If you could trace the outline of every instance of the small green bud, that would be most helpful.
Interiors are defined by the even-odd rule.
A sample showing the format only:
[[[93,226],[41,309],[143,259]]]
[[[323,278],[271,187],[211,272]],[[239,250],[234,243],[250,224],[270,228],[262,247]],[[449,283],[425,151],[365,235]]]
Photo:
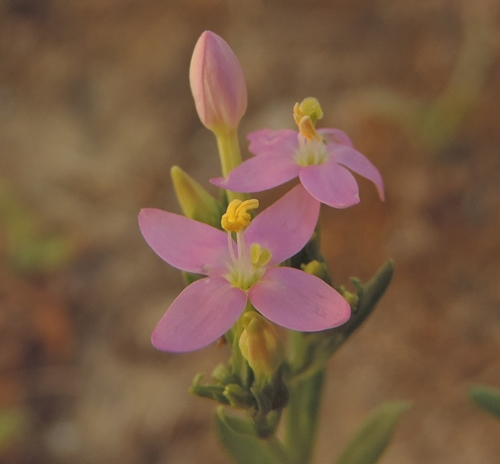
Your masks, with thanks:
[[[178,166],[171,167],[171,176],[178,201],[185,216],[192,219],[220,228],[220,219],[224,211],[222,205],[211,195],[195,180]]]
[[[339,290],[342,295],[350,305],[353,310],[356,309],[359,299],[358,295],[352,293],[347,290],[346,290],[344,286],[341,286]]]
[[[327,282],[330,280],[329,273],[325,263],[321,262],[317,260],[313,260],[306,264],[302,264],[301,267],[302,270],[307,273],[315,276]]]

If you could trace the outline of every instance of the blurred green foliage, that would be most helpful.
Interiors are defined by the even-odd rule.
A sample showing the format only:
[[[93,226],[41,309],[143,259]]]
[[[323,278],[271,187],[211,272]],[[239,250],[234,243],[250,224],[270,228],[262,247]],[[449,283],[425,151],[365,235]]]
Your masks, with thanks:
[[[9,267],[20,273],[40,273],[49,272],[61,268],[74,256],[76,249],[74,241],[71,237],[61,234],[54,235],[43,232],[39,218],[18,200],[5,181],[0,178],[0,256],[4,253]]]

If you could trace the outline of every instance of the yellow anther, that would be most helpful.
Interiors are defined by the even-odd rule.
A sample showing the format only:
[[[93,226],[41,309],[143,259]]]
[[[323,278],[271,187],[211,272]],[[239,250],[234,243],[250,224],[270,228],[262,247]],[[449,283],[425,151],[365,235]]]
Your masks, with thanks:
[[[298,125],[300,133],[309,140],[313,140],[314,139],[321,141],[322,137],[318,134],[309,116],[305,116],[303,117],[302,117]]]
[[[250,259],[252,264],[258,267],[262,267],[269,263],[272,256],[270,252],[266,247],[262,249],[260,245],[254,242],[250,247]]]
[[[221,219],[221,224],[223,229],[229,232],[241,232],[251,223],[251,217],[249,211],[258,208],[259,204],[258,200],[252,199],[243,201],[236,199],[230,202],[225,213]]]
[[[299,125],[301,119],[304,115],[301,109],[300,110],[300,105],[299,103],[295,103],[294,107],[294,111],[293,113],[294,119],[297,125]]]
[[[261,252],[261,248],[259,244],[255,243],[253,243],[250,247],[250,259],[252,264],[256,265],[259,259]]]
[[[317,99],[313,97],[308,97],[303,100],[300,104],[296,103],[294,107],[294,116],[297,123],[297,117],[301,118],[304,116],[309,116],[315,126],[317,121],[323,117],[323,112],[321,107]]]
[[[299,128],[300,133],[309,140],[317,139],[318,140],[322,140],[322,138],[315,129],[316,122],[323,117],[323,112],[317,99],[310,97],[303,100],[300,104],[296,103],[294,107],[294,119]]]

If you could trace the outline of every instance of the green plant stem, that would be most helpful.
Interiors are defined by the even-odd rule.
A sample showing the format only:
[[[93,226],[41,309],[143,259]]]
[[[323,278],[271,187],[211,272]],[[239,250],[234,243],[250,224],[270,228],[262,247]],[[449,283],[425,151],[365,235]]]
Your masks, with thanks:
[[[266,445],[277,464],[292,464],[295,462],[288,453],[280,440],[275,435],[265,440]]]
[[[298,382],[291,382],[289,390],[289,403],[287,409],[285,432],[285,446],[291,458],[290,462],[294,464],[307,464],[310,460],[312,456],[316,433],[322,391],[325,377],[325,369],[319,369],[316,373]],[[290,356],[291,362],[300,365],[302,356],[307,346],[303,334],[296,332],[290,332]]]
[[[316,435],[317,423],[321,399],[321,395],[325,377],[325,370],[323,369],[307,379],[298,383],[290,388],[290,399],[288,407],[288,411],[285,436],[285,443],[294,464],[306,464],[311,460]]]
[[[214,132],[216,136],[221,165],[222,174],[225,178],[230,171],[242,162],[240,148],[236,130],[225,129]],[[247,195],[227,190],[227,196],[229,202],[235,199],[243,200],[247,198]]]

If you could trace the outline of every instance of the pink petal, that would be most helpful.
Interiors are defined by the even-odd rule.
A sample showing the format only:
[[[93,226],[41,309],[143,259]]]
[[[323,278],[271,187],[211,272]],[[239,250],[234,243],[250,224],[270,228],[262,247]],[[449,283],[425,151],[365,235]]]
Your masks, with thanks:
[[[267,270],[261,279],[251,287],[248,293],[249,300],[260,313],[273,322],[286,328],[305,332],[312,331],[318,331],[335,327],[344,323],[350,318],[350,307],[346,300],[336,291],[320,279],[304,272],[293,268],[280,267]]]
[[[384,187],[382,178],[380,173],[376,167],[362,154],[355,149],[343,146],[335,146],[332,151],[332,156],[336,162],[350,169],[360,175],[372,181],[375,185],[381,199],[384,200]]]
[[[292,179],[298,175],[301,168],[294,160],[291,156],[279,154],[263,154],[263,155],[250,158],[232,170],[230,172],[226,178],[219,178],[211,179],[210,182],[222,188],[238,192],[258,192],[269,189],[282,184]]]
[[[139,215],[139,223],[140,229],[147,243],[160,257],[173,266],[184,271],[207,275],[221,275],[227,272],[230,259],[226,233],[200,222],[175,214],[156,209],[142,209]]]
[[[154,330],[152,336],[152,343],[156,348],[164,351],[179,352],[192,351],[204,347],[217,339],[230,329],[244,310],[247,299],[246,294],[240,289],[234,287],[223,277],[205,278],[194,282],[183,290],[171,305]]]
[[[276,131],[268,129],[263,130],[250,133],[247,137],[250,140],[249,151],[255,155],[281,153],[290,155],[295,153],[298,148],[298,132],[291,130],[284,130]]]
[[[248,247],[253,243],[257,243],[264,248],[268,248],[272,255],[269,266],[275,265],[291,257],[303,248],[312,235],[319,216],[320,203],[316,200],[299,184],[273,204],[255,217],[244,233],[245,241]]]
[[[318,129],[318,133],[326,140],[327,144],[338,144],[345,145],[349,146],[353,148],[352,142],[348,136],[342,131],[338,129],[330,128],[323,129]]]
[[[319,165],[310,165],[302,169],[299,176],[302,183],[309,193],[319,201],[335,208],[345,208],[358,203],[359,201],[358,187],[355,179],[349,171],[336,163],[332,156],[329,160]]]

